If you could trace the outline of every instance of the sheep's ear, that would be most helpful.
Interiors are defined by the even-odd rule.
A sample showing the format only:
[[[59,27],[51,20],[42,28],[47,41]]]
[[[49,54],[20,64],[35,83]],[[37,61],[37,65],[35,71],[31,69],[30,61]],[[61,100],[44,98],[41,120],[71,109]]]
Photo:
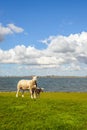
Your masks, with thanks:
[[[44,90],[44,88],[40,88],[43,90]]]
[[[33,79],[36,80],[37,80],[37,76],[33,76]]]

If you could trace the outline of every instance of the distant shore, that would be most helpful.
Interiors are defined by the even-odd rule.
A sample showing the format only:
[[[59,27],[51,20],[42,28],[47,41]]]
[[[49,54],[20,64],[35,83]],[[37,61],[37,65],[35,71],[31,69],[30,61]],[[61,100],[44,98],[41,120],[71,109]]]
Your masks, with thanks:
[[[48,75],[46,76],[36,76],[39,78],[87,78],[87,76],[60,76],[52,75]],[[16,78],[21,77],[28,78],[32,78],[33,76],[0,76],[0,78],[4,77],[8,78],[6,77],[10,78],[11,77],[11,78],[18,77]]]

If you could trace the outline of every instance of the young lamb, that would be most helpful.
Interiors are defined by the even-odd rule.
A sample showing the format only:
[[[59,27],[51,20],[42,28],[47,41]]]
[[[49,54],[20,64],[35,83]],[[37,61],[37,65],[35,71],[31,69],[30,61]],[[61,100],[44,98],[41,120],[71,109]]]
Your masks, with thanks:
[[[21,89],[23,91],[22,96],[23,98],[24,96],[24,91],[26,90],[30,90],[31,99],[32,98],[36,98],[36,94],[34,90],[34,92],[32,92],[33,87],[35,89],[37,86],[37,77],[35,76],[31,79],[33,80],[20,80],[17,85],[17,90],[16,97],[18,97],[18,94]]]
[[[36,96],[40,96],[40,93],[43,92],[44,88],[33,88],[32,91],[33,94],[35,91],[36,95]]]

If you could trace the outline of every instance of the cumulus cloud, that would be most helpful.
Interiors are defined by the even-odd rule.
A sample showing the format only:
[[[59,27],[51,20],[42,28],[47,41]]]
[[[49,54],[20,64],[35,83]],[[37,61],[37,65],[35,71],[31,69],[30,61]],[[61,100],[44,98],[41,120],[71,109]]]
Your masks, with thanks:
[[[80,70],[80,64],[83,63],[81,64],[86,64],[87,66],[87,32],[80,32],[82,33],[75,34],[71,34],[68,36],[61,36],[63,35],[56,36],[52,36],[47,39],[43,40],[41,40],[43,44],[44,42],[47,46],[47,48],[45,54],[50,57],[50,56],[54,56],[56,59],[56,64],[61,65],[66,65],[64,66],[68,68],[66,69],[76,70]]]
[[[68,71],[68,70],[73,71],[73,70],[78,71],[82,70],[81,69],[81,64],[83,64],[87,65],[87,32],[81,32],[83,33],[76,34],[72,34],[68,36],[52,36],[47,39],[45,39],[45,42],[47,44],[47,48],[42,50],[37,49],[34,47],[29,46],[27,47],[23,45],[19,45],[12,49],[6,51],[2,50],[0,50],[0,63],[6,63],[23,64],[38,68],[59,68],[59,70]],[[13,33],[12,29],[9,31],[8,29],[7,32],[9,33]],[[14,30],[16,31],[15,28]],[[44,43],[44,40],[42,40],[43,41]]]
[[[42,52],[38,50],[33,47],[30,46],[26,47],[23,45],[18,46],[20,45],[17,46],[14,48],[6,51],[0,50],[0,57],[1,55],[0,59],[0,63],[12,63],[27,64],[36,64],[37,62],[36,60],[39,56],[40,58],[41,53]]]
[[[8,24],[5,28],[1,23],[0,26],[0,41],[3,41],[5,36],[8,35],[10,35],[14,33],[20,33],[24,31],[23,28],[21,28],[17,26],[16,26],[13,24]]]

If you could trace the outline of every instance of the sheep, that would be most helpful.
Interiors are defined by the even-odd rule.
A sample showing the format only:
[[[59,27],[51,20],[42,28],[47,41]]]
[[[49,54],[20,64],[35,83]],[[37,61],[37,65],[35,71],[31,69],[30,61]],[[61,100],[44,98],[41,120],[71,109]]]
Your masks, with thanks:
[[[18,97],[18,94],[20,90],[23,90],[22,97],[24,97],[24,91],[26,90],[30,90],[31,99],[32,98],[36,98],[35,90],[33,93],[32,91],[33,87],[35,89],[37,86],[37,76],[35,76],[31,79],[33,80],[20,80],[17,85],[17,90],[16,97]]]

